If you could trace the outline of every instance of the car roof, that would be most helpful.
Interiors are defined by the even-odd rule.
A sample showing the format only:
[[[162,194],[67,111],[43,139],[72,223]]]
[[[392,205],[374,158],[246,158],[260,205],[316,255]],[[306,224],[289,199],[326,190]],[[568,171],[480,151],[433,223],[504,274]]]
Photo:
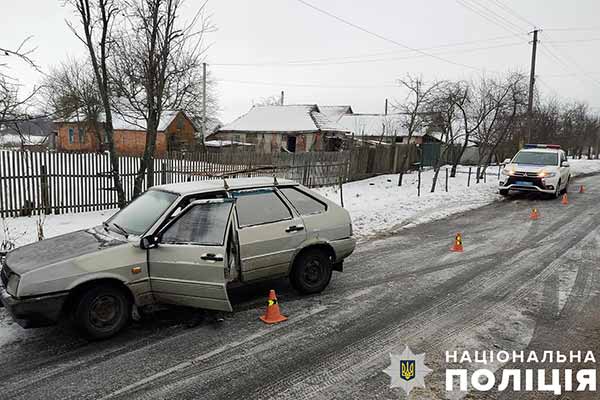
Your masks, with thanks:
[[[523,148],[525,149],[521,149],[520,152],[528,152],[547,153],[557,153],[563,150],[559,149],[549,148]]]
[[[221,190],[225,190],[225,184],[223,179],[211,179],[209,180],[184,182],[155,186],[150,190],[157,190],[166,191],[183,195],[197,193]],[[276,185],[273,177],[256,177],[252,178],[224,178],[229,189],[242,189],[264,187],[271,187]],[[299,185],[294,181],[286,179],[277,179],[278,184],[287,186],[294,185]]]

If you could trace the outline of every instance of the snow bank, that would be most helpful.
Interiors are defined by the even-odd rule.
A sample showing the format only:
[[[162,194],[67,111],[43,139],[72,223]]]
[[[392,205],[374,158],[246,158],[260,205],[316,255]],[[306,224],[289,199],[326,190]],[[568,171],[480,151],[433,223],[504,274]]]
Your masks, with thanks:
[[[497,167],[492,167],[488,172],[485,182],[475,183],[475,167],[472,172],[470,185],[468,188],[468,167],[460,167],[455,178],[449,178],[448,192],[445,191],[445,166],[440,172],[435,192],[430,193],[434,170],[423,171],[421,175],[421,196],[418,197],[417,188],[418,176],[416,172],[404,176],[403,185],[398,187],[398,175],[385,175],[346,184],[343,189],[344,205],[352,217],[355,235],[360,238],[365,238],[379,233],[391,231],[441,218],[456,213],[479,207],[500,198],[497,192]],[[319,188],[317,192],[340,205],[340,194],[338,188]]]
[[[600,160],[593,160],[583,159],[579,160],[571,159],[569,160],[571,171],[572,176],[584,175],[585,174],[600,173]]]

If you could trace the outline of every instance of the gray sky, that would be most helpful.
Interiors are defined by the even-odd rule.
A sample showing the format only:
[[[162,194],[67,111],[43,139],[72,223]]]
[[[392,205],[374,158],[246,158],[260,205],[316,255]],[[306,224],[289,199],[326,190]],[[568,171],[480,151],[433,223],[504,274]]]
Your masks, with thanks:
[[[207,36],[209,69],[217,79],[222,121],[228,122],[248,110],[254,101],[285,91],[285,103],[351,104],[355,112],[382,112],[385,98],[401,100],[403,95],[395,85],[396,80],[408,74],[420,74],[427,80],[444,78],[466,79],[479,75],[518,70],[528,73],[530,60],[529,32],[534,22],[541,29],[537,68],[538,88],[546,95],[557,95],[566,100],[584,100],[600,112],[600,53],[598,49],[600,42],[600,2],[596,0],[520,0],[428,0],[420,1],[386,0],[357,1],[353,0],[305,0],[319,8],[393,41],[448,60],[452,63],[411,51],[347,25],[294,0],[209,0],[209,12],[217,31]],[[43,70],[65,58],[84,56],[84,49],[65,25],[65,18],[74,18],[71,11],[61,7],[62,0],[1,0],[0,47],[15,47],[25,37],[32,34],[31,45],[37,47],[33,57]],[[10,62],[11,73],[28,88],[40,79],[40,74],[20,63]],[[200,4],[200,0],[188,0],[187,6],[191,11]],[[471,69],[451,63],[467,64]]]

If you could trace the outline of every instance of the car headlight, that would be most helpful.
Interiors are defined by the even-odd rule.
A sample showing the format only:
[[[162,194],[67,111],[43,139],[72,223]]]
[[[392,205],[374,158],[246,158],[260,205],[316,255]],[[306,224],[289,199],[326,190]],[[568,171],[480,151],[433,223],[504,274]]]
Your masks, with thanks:
[[[503,175],[511,176],[514,175],[514,171],[512,170],[507,169],[503,169],[502,172]]]
[[[6,289],[8,293],[14,296],[16,296],[19,283],[20,283],[20,276],[14,273],[11,273],[8,278],[7,285]]]
[[[556,172],[551,172],[543,171],[538,174],[539,177],[547,178],[554,177],[557,175]]]

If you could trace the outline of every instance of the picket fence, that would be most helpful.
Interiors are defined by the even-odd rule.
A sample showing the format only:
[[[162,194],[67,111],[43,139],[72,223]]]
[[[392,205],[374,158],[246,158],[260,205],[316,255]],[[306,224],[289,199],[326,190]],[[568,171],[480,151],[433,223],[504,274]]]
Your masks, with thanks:
[[[273,153],[269,154],[248,152],[198,153],[170,153],[154,160],[154,185],[236,177],[274,176],[295,180],[309,187],[330,186],[379,174],[397,172],[404,157],[408,153],[408,166],[414,162],[417,152],[409,145],[398,145],[373,148],[361,147],[339,152]],[[39,214],[58,214],[109,209],[117,207],[117,194],[113,187],[110,161],[107,153],[67,153],[63,152],[0,150],[0,217],[25,216]],[[119,158],[120,174],[127,202],[133,198],[134,181],[141,161],[140,157],[123,156]],[[144,178],[143,189],[147,190],[147,183]]]

